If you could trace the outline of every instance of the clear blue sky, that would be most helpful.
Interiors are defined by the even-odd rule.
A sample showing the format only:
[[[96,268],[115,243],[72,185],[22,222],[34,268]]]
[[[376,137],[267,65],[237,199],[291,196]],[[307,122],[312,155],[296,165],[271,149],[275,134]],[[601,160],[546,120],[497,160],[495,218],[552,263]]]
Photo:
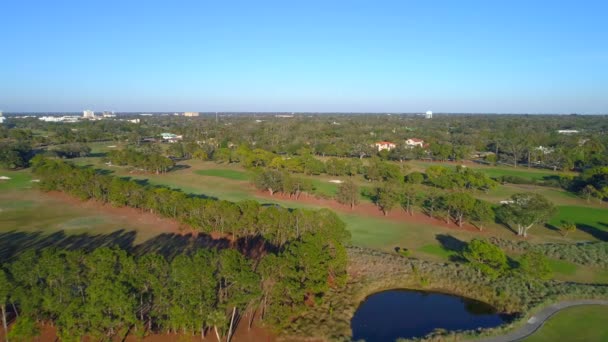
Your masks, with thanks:
[[[83,109],[129,111],[336,111],[413,112],[431,110],[437,112],[608,113],[608,1],[422,1],[288,1],[63,1],[7,0],[0,2],[0,109],[6,111],[79,111]]]

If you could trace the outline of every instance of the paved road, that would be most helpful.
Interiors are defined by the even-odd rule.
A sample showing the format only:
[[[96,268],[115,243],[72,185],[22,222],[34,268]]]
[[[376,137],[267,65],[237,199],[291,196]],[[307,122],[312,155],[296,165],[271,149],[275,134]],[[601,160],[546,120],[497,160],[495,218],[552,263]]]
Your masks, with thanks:
[[[529,319],[525,325],[514,331],[505,335],[486,338],[474,341],[481,342],[508,342],[519,341],[529,336],[538,330],[544,323],[548,319],[556,313],[568,307],[584,305],[608,305],[608,300],[576,300],[574,301],[563,301],[546,307]]]

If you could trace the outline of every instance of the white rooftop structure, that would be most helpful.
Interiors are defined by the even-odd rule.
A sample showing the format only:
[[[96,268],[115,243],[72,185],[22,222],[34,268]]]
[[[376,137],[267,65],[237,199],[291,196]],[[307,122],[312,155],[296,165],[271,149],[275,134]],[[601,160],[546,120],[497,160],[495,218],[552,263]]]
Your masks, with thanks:
[[[558,130],[557,132],[560,134],[575,134],[580,132],[578,130],[566,129],[564,130]]]
[[[94,111],[90,110],[84,110],[83,113],[83,118],[91,119],[96,117]]]
[[[433,113],[432,111],[426,111],[425,116],[426,119],[432,119]]]

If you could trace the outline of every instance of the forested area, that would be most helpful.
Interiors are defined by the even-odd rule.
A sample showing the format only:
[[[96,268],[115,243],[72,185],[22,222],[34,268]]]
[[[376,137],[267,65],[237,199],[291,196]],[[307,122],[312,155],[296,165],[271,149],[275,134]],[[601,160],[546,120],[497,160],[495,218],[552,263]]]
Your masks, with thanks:
[[[508,310],[528,309],[544,300],[564,296],[606,296],[604,287],[579,285],[551,280],[550,257],[586,266],[605,267],[606,244],[541,245],[497,239],[474,239],[455,253],[456,262],[431,263],[419,258],[417,247],[408,246],[365,265],[348,263],[346,247],[350,235],[337,215],[328,210],[290,209],[251,201],[231,202],[187,193],[137,180],[115,176],[106,170],[77,166],[64,159],[89,156],[94,145],[95,156],[112,166],[124,166],[166,177],[180,160],[193,159],[239,164],[250,174],[253,185],[271,195],[279,193],[295,198],[315,192],[316,180],[337,177],[335,200],[354,209],[368,200],[387,216],[398,209],[410,215],[426,215],[459,227],[475,226],[482,231],[487,223],[499,222],[523,237],[550,221],[557,211],[553,202],[535,192],[517,192],[498,205],[479,199],[502,183],[524,183],[561,187],[589,200],[608,200],[608,183],[606,125],[600,117],[564,116],[438,116],[429,121],[411,116],[357,115],[305,116],[280,119],[270,115],[249,116],[225,115],[218,120],[207,118],[147,117],[138,124],[108,120],[62,124],[10,119],[0,129],[0,161],[5,169],[31,168],[41,190],[64,192],[83,200],[94,200],[111,206],[132,208],[169,218],[196,232],[221,237],[233,249],[143,253],[111,248],[21,250],[0,266],[0,309],[12,324],[10,341],[31,340],[43,324],[55,327],[61,340],[80,340],[84,335],[100,339],[121,339],[128,334],[137,336],[170,332],[203,337],[209,334],[229,339],[236,325],[247,326],[255,319],[282,334],[309,336],[313,328],[342,316],[353,317],[344,308],[358,299],[351,297],[361,278],[347,280],[347,267],[383,268],[386,259],[397,266],[382,275],[387,284],[409,284],[417,288],[436,287],[467,295],[466,290],[476,289],[474,296]],[[520,179],[516,176],[492,176],[471,163],[568,171],[540,179]],[[242,241],[262,241],[262,252],[253,254],[238,251]],[[184,135],[183,141],[165,145],[156,138],[163,131]],[[378,151],[371,145],[378,140],[392,140],[399,146],[391,151]],[[402,145],[405,138],[425,139],[425,147],[406,148]],[[574,222],[561,222],[562,237],[578,228]],[[557,134],[556,129],[576,129],[580,133],[569,135]],[[339,336],[324,326],[318,336]],[[185,162],[198,167],[208,167],[210,163]],[[433,165],[432,161],[456,162]]]
[[[313,306],[321,304],[330,288],[345,286],[347,259],[345,245],[350,240],[344,224],[333,212],[324,209],[316,211],[302,209],[290,210],[275,206],[262,206],[257,201],[229,202],[188,195],[179,191],[145,185],[98,172],[90,168],[75,166],[65,161],[37,156],[32,161],[33,172],[40,178],[40,189],[63,191],[84,200],[93,199],[116,206],[128,206],[175,219],[203,233],[217,232],[231,236],[233,240],[261,237],[268,242],[264,251],[259,257],[249,259],[234,249],[203,249],[191,254],[172,253],[170,257],[152,253],[134,256],[123,250],[103,247],[84,250],[43,249],[23,251],[0,267],[0,301],[3,317],[9,315],[16,319],[8,337],[12,340],[29,340],[39,332],[40,322],[57,327],[58,335],[64,341],[79,341],[84,335],[101,339],[122,338],[128,334],[140,335],[170,332],[204,335],[210,333],[229,340],[237,324],[250,325],[255,315],[269,328],[280,330]]]
[[[327,237],[320,234],[306,233],[299,239],[292,241],[276,254],[269,254],[258,260],[249,260],[234,249],[202,249],[191,255],[180,254],[170,260],[158,254],[150,253],[135,257],[120,249],[98,248],[88,252],[81,250],[62,250],[50,248],[39,251],[27,250],[0,268],[0,306],[4,323],[8,314],[17,318],[8,336],[8,340],[31,341],[40,331],[40,323],[54,325],[61,341],[80,341],[86,336],[101,340],[122,339],[128,334],[143,336],[153,333],[176,332],[204,337],[210,333],[229,340],[237,324],[251,325],[255,315],[268,327],[279,329],[315,303],[320,303],[330,287],[344,286],[346,257],[344,249],[336,244],[333,249],[328,249]]]
[[[15,169],[27,167],[32,156],[46,150],[55,151],[55,155],[68,158],[88,154],[86,148],[74,149],[78,144],[95,141],[113,141],[126,143],[128,151],[112,152],[111,161],[118,165],[129,165],[147,172],[163,173],[171,169],[173,159],[193,158],[224,163],[238,163],[247,168],[266,168],[294,174],[344,176],[362,175],[370,181],[388,180],[408,173],[406,160],[417,159],[443,161],[473,161],[483,164],[584,172],[579,178],[568,175],[532,181],[515,175],[496,177],[498,182],[546,185],[565,188],[586,198],[602,200],[607,197],[606,174],[602,167],[608,164],[608,138],[605,133],[608,128],[604,116],[488,115],[439,115],[429,120],[410,115],[298,115],[292,118],[277,118],[272,115],[241,115],[228,113],[220,116],[220,120],[206,116],[191,118],[165,116],[147,117],[138,124],[116,120],[86,121],[70,124],[41,122],[33,118],[8,120],[0,129],[0,163],[6,168]],[[172,144],[164,151],[154,142],[146,142],[167,131],[184,135],[184,141]],[[390,151],[379,151],[372,145],[378,140],[392,141],[398,146]],[[409,138],[424,139],[425,147],[405,147],[404,140]],[[577,131],[572,134],[561,134],[557,131],[566,129]]]

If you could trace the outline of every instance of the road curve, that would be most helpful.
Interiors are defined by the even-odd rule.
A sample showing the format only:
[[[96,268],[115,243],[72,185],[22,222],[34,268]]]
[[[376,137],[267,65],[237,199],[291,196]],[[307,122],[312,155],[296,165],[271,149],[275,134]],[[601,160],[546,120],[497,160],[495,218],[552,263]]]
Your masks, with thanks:
[[[553,304],[544,308],[533,316],[529,318],[525,325],[514,331],[505,335],[484,338],[474,341],[478,342],[508,342],[519,341],[533,334],[550,318],[556,313],[564,309],[575,306],[588,305],[608,305],[608,300],[574,300],[572,301],[564,301]]]

